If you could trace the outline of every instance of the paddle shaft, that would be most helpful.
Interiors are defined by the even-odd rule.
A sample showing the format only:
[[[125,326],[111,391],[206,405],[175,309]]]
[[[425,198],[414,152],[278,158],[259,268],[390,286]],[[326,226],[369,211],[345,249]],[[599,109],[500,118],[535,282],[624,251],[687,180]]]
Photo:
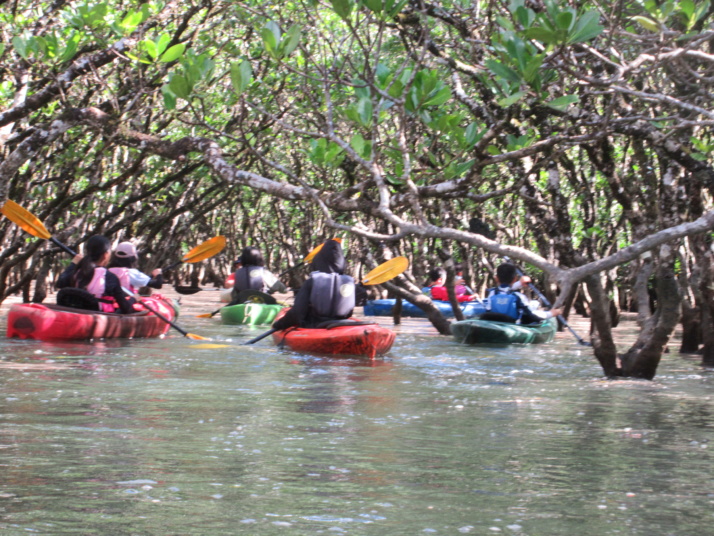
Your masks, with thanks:
[[[255,338],[243,343],[243,345],[250,345],[255,343],[261,340],[278,331],[276,328],[273,328]]]
[[[73,257],[77,255],[77,253],[75,252],[70,248],[56,239],[56,238],[51,236],[49,239],[52,243],[56,245]]]
[[[571,327],[562,315],[558,315],[557,318],[571,333],[574,337],[578,340],[579,344],[586,346],[592,346],[592,344],[586,341],[579,336]],[[547,307],[551,308],[552,306],[548,299],[531,283],[528,285],[544,304]],[[521,277],[525,274],[516,266],[517,274]],[[508,262],[510,262],[510,260],[507,256],[503,258]]]

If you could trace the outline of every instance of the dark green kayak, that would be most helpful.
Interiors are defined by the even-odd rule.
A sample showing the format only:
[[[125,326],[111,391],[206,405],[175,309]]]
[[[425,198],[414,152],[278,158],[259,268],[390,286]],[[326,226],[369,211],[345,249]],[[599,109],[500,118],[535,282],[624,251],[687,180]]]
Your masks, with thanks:
[[[273,322],[277,315],[284,307],[283,305],[275,304],[249,303],[244,303],[231,306],[226,306],[220,309],[221,319],[223,324],[241,324],[254,325],[269,324]]]
[[[550,342],[554,338],[557,328],[557,318],[551,318],[537,324],[521,325],[475,318],[451,323],[451,330],[457,342],[468,344],[479,344],[483,343],[498,344],[533,344]]]

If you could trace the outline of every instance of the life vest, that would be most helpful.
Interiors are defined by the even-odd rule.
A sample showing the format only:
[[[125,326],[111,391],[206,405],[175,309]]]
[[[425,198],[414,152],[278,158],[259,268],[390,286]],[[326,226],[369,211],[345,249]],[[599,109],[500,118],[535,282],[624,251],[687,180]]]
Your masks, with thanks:
[[[115,312],[117,306],[112,297],[105,295],[106,291],[106,281],[107,269],[103,267],[95,267],[92,279],[85,289],[99,299],[99,306],[101,311],[111,313]]]
[[[509,290],[505,290],[495,287],[489,294],[489,310],[493,313],[505,315],[517,321],[521,317],[520,308],[520,301],[518,297]]]
[[[310,276],[313,282],[310,297],[310,302],[313,310],[316,316],[326,318],[346,318],[350,316],[355,306],[355,286],[354,279],[350,276],[333,273],[317,272],[312,272]]]
[[[130,269],[123,267],[113,267],[108,269],[108,271],[116,275],[118,278],[122,287],[129,290],[134,293],[138,292],[135,287],[131,285],[129,273]]]
[[[252,289],[253,290],[263,291],[265,284],[263,278],[263,268],[259,266],[243,266],[236,271],[234,276],[235,288],[239,291],[248,290]]]

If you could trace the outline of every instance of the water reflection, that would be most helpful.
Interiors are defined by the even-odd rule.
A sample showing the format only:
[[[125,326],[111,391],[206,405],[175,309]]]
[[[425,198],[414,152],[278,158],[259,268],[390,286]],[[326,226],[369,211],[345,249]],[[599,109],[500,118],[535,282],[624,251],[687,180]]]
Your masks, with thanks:
[[[544,347],[463,347],[446,338],[403,332],[388,357],[372,362],[300,355],[276,349],[267,341],[254,346],[240,346],[259,330],[203,323],[195,330],[186,321],[188,329],[220,339],[222,347],[203,347],[172,334],[165,339],[68,344],[0,340],[0,465],[1,534],[85,534],[356,534],[360,535],[467,534],[698,534],[712,522],[709,444],[712,440],[711,372],[669,353],[656,382],[605,381],[589,353],[566,338]]]

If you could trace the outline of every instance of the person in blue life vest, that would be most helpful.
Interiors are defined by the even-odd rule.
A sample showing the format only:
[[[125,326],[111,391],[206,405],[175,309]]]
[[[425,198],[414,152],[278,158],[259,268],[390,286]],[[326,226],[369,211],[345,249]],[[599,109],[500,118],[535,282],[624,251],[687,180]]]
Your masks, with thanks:
[[[486,306],[487,312],[481,315],[480,319],[525,324],[538,323],[545,319],[562,314],[562,309],[552,309],[548,311],[532,310],[529,305],[529,301],[525,295],[516,291],[531,282],[530,278],[525,275],[519,278],[516,266],[509,263],[504,263],[498,266],[496,274],[497,286],[488,290],[488,301]]]
[[[122,289],[118,277],[106,269],[111,255],[111,243],[105,236],[95,235],[88,239],[85,245],[85,255],[78,254],[73,259],[70,265],[60,274],[55,285],[59,290],[57,297],[58,305],[104,312],[119,312],[123,314],[135,313],[133,306],[134,300],[125,294]]]
[[[346,263],[340,243],[334,240],[327,240],[312,261],[310,277],[300,288],[295,298],[294,304],[283,317],[275,321],[272,327],[278,330],[282,330],[295,326],[312,328],[326,321],[347,319],[351,316],[356,303],[356,287],[354,279],[350,276],[344,274]]]
[[[130,242],[122,242],[117,246],[112,255],[108,266],[108,270],[119,278],[122,287],[136,294],[140,287],[148,287],[156,289],[161,289],[163,284],[163,276],[161,268],[157,268],[151,272],[151,276],[145,274],[137,269],[138,259],[138,254],[135,246]]]
[[[238,303],[237,296],[241,291],[250,290],[254,290],[271,294],[275,292],[285,293],[287,289],[285,285],[273,274],[264,267],[265,262],[262,254],[258,248],[250,246],[243,248],[239,259],[233,264],[239,266],[234,273],[234,285],[232,293],[232,299],[229,305],[234,305]]]

